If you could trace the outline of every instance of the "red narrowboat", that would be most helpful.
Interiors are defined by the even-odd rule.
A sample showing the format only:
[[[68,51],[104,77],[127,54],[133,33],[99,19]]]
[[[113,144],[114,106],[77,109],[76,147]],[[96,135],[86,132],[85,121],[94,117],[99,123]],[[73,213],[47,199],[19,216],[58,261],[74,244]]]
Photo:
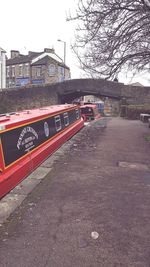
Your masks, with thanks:
[[[99,112],[96,104],[86,104],[84,105],[83,105],[79,108],[81,108],[81,115],[83,118],[85,122],[93,120],[96,120],[100,118],[101,116]]]
[[[84,124],[79,107],[75,105],[70,105],[67,104],[63,105],[58,105],[50,106],[38,109],[29,110],[0,116],[0,198],[2,197],[12,189],[38,166],[51,154],[61,146],[66,141],[82,128]]]

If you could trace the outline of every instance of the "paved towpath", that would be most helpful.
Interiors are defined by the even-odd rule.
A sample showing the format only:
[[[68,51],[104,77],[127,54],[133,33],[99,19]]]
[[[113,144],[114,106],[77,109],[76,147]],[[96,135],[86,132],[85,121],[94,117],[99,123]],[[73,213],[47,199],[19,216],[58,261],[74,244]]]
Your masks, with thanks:
[[[84,128],[68,148],[54,163],[51,170],[47,175],[28,196],[0,228],[0,267],[150,267],[150,141],[147,141],[150,131],[147,126],[139,121],[129,121],[118,118],[108,119],[107,128],[101,128],[98,122]]]

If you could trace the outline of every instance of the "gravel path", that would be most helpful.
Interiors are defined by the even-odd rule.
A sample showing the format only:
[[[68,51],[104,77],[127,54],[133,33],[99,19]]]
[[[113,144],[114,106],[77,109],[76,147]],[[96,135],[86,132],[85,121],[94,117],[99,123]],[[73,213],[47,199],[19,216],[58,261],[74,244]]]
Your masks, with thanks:
[[[146,141],[146,137],[150,135],[150,129],[144,124],[139,121],[130,121],[117,118],[112,119],[108,118],[107,127],[101,127],[100,122],[94,123],[86,127],[71,141],[69,141],[68,149],[54,163],[51,171],[46,177],[28,196],[21,205],[10,217],[5,224],[0,227],[0,267],[96,267],[150,267],[150,142]]]

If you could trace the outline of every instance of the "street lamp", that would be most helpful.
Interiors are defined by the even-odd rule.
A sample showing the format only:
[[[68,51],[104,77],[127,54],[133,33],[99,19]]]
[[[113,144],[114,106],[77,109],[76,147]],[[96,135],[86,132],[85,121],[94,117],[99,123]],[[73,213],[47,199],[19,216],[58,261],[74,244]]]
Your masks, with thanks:
[[[64,45],[64,81],[65,79],[65,70],[66,56],[66,42],[60,39],[59,39],[56,41],[62,42]]]
[[[58,39],[57,41],[62,42],[64,45],[64,65],[66,62],[66,42],[61,40],[62,39]]]

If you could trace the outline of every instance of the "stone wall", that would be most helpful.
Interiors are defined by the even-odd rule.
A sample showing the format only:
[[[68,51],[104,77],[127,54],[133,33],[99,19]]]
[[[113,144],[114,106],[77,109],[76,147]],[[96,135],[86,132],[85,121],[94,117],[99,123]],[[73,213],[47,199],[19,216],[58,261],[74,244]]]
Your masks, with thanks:
[[[42,106],[46,106],[59,103],[58,102],[58,97],[56,92],[47,86],[41,86],[43,87],[37,86],[34,86],[30,87],[26,87],[11,89],[4,90],[0,91],[0,113],[3,113],[22,110],[27,109],[37,108]]]
[[[121,116],[126,118],[129,119],[136,120],[138,119],[139,121],[140,117],[141,112],[142,113],[146,114],[150,114],[150,105],[127,105],[129,106],[124,106],[124,116]]]
[[[116,82],[107,81],[103,79],[76,79],[74,80],[68,80],[61,83],[50,84],[42,85],[35,85],[11,89],[11,88],[0,91],[0,113],[23,110],[24,109],[28,109],[55,104],[62,103],[69,103],[74,99],[81,96],[86,95],[94,95],[98,97],[108,97],[115,100],[116,102],[114,105],[114,110],[117,114],[121,104],[124,106],[150,103],[150,87],[143,87],[129,86]],[[125,103],[121,102],[125,100]],[[121,112],[122,114],[126,112]]]
[[[123,97],[123,98],[125,97],[128,104],[132,104],[136,105],[141,104],[149,104],[150,102],[150,87],[135,86],[127,85],[122,85],[121,90],[121,94]]]

